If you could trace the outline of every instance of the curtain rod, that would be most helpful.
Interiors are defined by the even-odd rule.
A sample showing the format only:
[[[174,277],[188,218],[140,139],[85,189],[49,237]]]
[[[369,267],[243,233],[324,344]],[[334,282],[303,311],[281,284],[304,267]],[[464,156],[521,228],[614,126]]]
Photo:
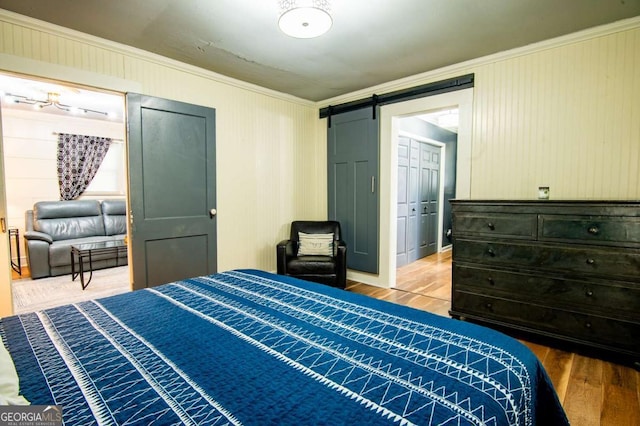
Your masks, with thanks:
[[[113,141],[117,141],[124,142],[124,140],[119,138],[109,138]],[[52,134],[57,136],[57,135],[61,134],[57,132],[52,132]]]

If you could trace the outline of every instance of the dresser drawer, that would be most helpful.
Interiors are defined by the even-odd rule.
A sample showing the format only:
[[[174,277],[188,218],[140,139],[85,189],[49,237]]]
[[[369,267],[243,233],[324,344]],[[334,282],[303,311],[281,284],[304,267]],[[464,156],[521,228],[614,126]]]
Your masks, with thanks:
[[[459,265],[454,263],[452,270],[454,291],[467,291],[492,296],[503,297],[528,303],[533,302],[540,305],[559,308],[568,308],[585,313],[599,313],[607,317],[624,318],[639,320],[640,312],[640,284],[629,282],[602,281],[584,280],[584,281],[542,276],[529,273],[513,272],[500,270]]]
[[[588,216],[546,215],[540,215],[539,220],[540,240],[553,241],[561,240],[576,243],[599,244],[619,244],[634,246],[640,246],[640,218],[634,217]]]
[[[459,212],[454,214],[453,219],[453,236],[460,236],[466,235],[475,236],[508,237],[522,239],[535,239],[537,235],[537,215],[533,214],[515,214],[493,213],[477,213]]]
[[[576,341],[589,342],[597,346],[607,346],[614,347],[619,350],[632,352],[636,354],[640,353],[640,323],[621,321],[604,317],[551,308],[530,303],[522,302],[459,291],[455,291],[452,305],[452,313],[459,315],[465,315],[493,321],[503,325],[540,331]]]
[[[589,275],[611,278],[615,277],[637,279],[640,275],[640,249],[599,248],[584,246],[568,246],[548,244],[529,245],[516,242],[502,242],[456,239],[453,246],[455,260],[497,266],[516,266],[534,269],[531,273],[537,268],[550,272],[571,272]]]

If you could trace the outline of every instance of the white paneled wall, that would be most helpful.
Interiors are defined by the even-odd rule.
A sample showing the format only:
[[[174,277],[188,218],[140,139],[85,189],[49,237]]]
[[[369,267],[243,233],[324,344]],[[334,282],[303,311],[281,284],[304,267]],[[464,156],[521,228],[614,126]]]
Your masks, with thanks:
[[[636,28],[500,61],[475,68],[476,84],[475,89],[472,188],[472,198],[536,198],[538,186],[550,186],[552,199],[640,199],[640,29]]]
[[[231,79],[155,55],[0,10],[0,55],[4,55],[0,70],[38,75],[123,92],[134,86],[143,94],[216,108],[217,197],[218,221],[218,270],[245,267],[275,270],[275,244],[287,235],[290,221],[300,219],[326,219],[326,155],[316,105],[306,101]]]

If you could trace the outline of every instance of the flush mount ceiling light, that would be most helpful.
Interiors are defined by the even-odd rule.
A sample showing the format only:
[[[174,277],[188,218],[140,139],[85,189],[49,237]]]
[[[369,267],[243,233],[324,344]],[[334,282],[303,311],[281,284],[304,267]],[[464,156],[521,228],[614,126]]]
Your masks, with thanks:
[[[317,37],[327,32],[332,27],[332,19],[329,13],[330,5],[328,0],[280,0],[281,14],[279,20],[279,28],[286,34],[292,37],[299,38],[312,38]]]
[[[46,107],[52,106],[64,111],[71,112],[93,113],[106,116],[110,115],[106,112],[85,108],[62,104],[59,101],[60,94],[56,93],[50,92],[47,95],[47,100],[39,100],[25,96],[8,93],[5,94],[7,100],[12,102],[33,105],[38,108],[42,109]]]

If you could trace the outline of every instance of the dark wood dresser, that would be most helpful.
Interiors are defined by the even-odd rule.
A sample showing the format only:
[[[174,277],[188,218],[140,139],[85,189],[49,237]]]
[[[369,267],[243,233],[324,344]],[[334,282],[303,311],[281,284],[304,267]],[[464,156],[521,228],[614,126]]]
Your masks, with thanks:
[[[617,354],[636,363],[640,358],[640,202],[621,201],[508,201],[452,200],[453,226],[452,304],[450,314],[455,318],[466,318],[533,333]]]

